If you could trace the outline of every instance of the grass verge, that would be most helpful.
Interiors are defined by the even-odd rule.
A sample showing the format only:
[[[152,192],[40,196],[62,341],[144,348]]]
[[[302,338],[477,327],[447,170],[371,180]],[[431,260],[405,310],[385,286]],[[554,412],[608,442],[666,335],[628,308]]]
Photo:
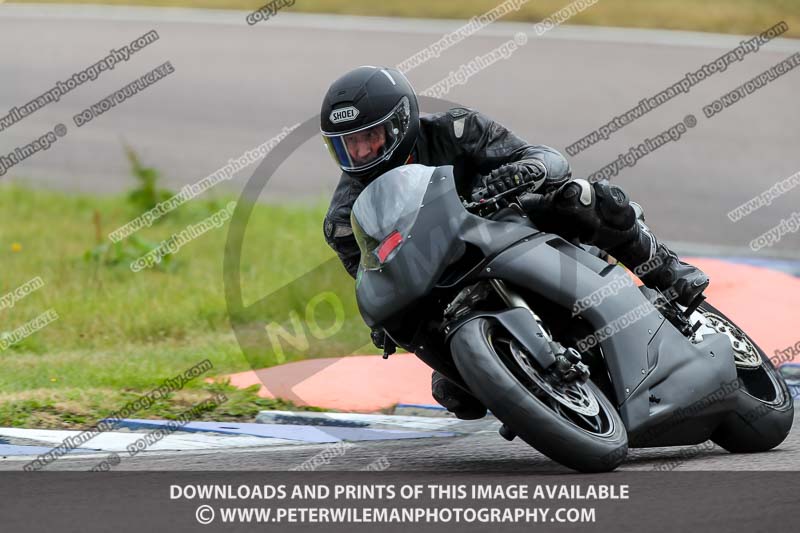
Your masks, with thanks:
[[[207,358],[215,365],[212,369],[163,401],[135,414],[139,418],[174,416],[216,391],[224,392],[230,400],[203,417],[218,420],[248,419],[264,408],[295,408],[290,403],[256,397],[256,387],[240,391],[228,385],[206,383],[203,378],[251,369],[230,329],[223,295],[222,266],[228,223],[204,234],[182,247],[161,266],[135,273],[130,270],[130,250],[117,254],[95,252],[107,240],[107,234],[141,213],[128,198],[62,194],[0,185],[0,297],[38,276],[45,285],[11,305],[0,306],[0,334],[9,333],[49,309],[57,311],[59,319],[0,352],[0,426],[87,428],[134,398]],[[333,257],[321,234],[324,205],[311,206],[279,206],[257,205],[247,231],[242,284],[252,294],[265,294],[294,279],[298,273]],[[143,243],[157,243],[225,207],[228,199],[196,199],[182,206],[158,223],[135,234]],[[358,343],[369,343],[368,330],[355,309],[347,309],[344,331]],[[287,361],[302,358],[305,354],[286,346]],[[274,302],[284,315],[296,302]],[[353,283],[343,269],[336,283]],[[341,355],[334,348],[314,356]]]

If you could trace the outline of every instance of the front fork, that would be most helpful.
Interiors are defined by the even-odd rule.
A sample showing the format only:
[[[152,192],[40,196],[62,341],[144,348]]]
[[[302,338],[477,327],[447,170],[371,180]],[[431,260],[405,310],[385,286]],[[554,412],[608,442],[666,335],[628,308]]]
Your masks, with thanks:
[[[503,281],[499,279],[490,279],[489,282],[501,298],[510,308],[519,307],[526,309],[530,312],[539,326],[546,339],[550,342],[553,341],[548,328],[544,324],[539,316],[535,313],[521,296],[509,289]]]
[[[524,298],[508,287],[504,281],[495,278],[489,280],[489,285],[510,309],[521,308],[529,312],[537,324],[539,329],[555,357],[555,361],[549,366],[543,369],[545,374],[555,382],[564,381],[569,382],[577,380],[585,382],[591,377],[588,367],[583,363],[579,352],[573,348],[567,348],[553,340],[549,330],[540,317],[527,303]],[[461,317],[474,310],[474,306],[488,294],[483,281],[462,290],[445,310],[445,317],[447,325],[448,313],[454,318]],[[449,332],[450,325],[445,326],[445,333]]]

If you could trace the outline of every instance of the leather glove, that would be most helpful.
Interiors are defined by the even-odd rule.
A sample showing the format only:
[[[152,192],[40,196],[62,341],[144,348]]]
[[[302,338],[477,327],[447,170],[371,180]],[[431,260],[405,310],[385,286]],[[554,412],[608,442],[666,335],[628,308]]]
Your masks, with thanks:
[[[543,182],[546,177],[546,169],[543,163],[537,160],[530,159],[507,164],[500,167],[492,171],[488,176],[484,177],[484,183],[490,196],[495,196],[523,184],[529,183],[535,185],[531,189],[536,189]]]
[[[371,330],[371,338],[374,345],[378,348],[383,350],[383,358],[386,359],[390,355],[396,353],[396,346],[393,340],[388,336],[383,328],[376,328]]]
[[[373,343],[376,347],[380,349],[384,349],[386,341],[386,334],[383,328],[376,328],[371,330],[370,336]]]

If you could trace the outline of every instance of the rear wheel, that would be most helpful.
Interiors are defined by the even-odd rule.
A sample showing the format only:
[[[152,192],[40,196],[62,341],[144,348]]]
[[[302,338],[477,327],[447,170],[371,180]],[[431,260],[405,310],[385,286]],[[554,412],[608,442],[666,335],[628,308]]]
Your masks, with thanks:
[[[570,468],[583,472],[600,472],[614,470],[627,456],[627,432],[615,408],[592,381],[565,383],[550,379],[514,338],[497,322],[483,318],[477,318],[463,325],[451,340],[451,349],[456,366],[473,393],[510,429],[527,443],[552,459]]]
[[[698,310],[705,318],[709,327],[729,337],[733,348],[740,386],[735,392],[735,411],[728,416],[712,435],[712,441],[732,453],[748,453],[768,451],[782,443],[791,429],[794,414],[792,397],[783,378],[760,347],[732,321],[721,312],[709,304],[703,303]]]

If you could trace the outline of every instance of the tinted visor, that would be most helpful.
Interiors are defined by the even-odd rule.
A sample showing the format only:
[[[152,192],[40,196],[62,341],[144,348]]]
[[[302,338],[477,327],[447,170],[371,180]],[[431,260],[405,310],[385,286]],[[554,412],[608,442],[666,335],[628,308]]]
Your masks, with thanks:
[[[409,103],[407,97],[403,97],[396,107],[385,117],[376,122],[352,131],[341,133],[335,133],[321,132],[331,155],[343,171],[358,171],[367,169],[389,158],[395,149],[399,145],[408,129],[409,121]]]

